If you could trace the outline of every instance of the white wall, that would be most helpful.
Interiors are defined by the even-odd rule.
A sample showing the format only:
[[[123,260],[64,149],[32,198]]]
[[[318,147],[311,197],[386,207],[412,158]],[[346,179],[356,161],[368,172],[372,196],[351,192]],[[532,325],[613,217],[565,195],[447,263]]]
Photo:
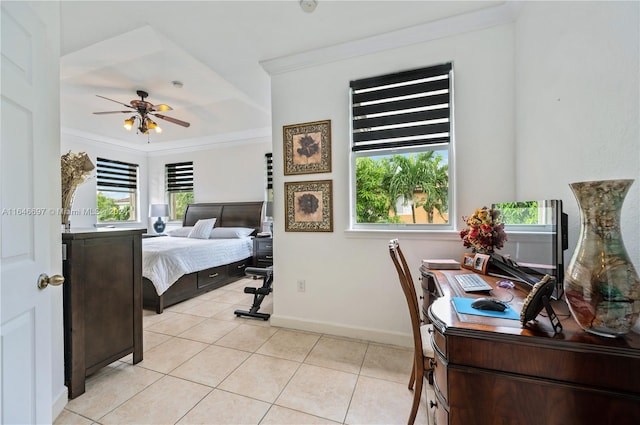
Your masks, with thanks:
[[[61,135],[61,155],[70,151],[74,153],[87,152],[95,166],[97,157],[139,164],[138,174],[139,190],[139,221],[135,223],[128,223],[126,227],[146,228],[148,211],[147,179],[147,154],[133,149],[128,149],[91,139],[86,136],[81,136],[63,131]],[[89,209],[95,210],[97,205],[96,176],[95,169],[85,182],[78,186],[72,207],[73,211],[81,213]],[[85,227],[93,227],[97,222],[97,216],[93,214],[71,215],[70,220],[72,228]]]
[[[638,269],[640,265],[640,216],[640,104],[639,100],[640,54],[640,2],[527,2],[516,27],[517,147],[517,195],[522,198],[563,198],[565,211],[570,215],[570,246],[574,247],[579,234],[580,221],[577,203],[569,187],[569,183],[580,181],[625,178],[637,179],[626,197],[622,213],[622,232],[627,250]]]
[[[625,177],[638,178],[638,3],[549,3],[528,3],[517,22],[401,48],[279,73],[272,75],[275,207],[275,279],[273,324],[402,344],[409,342],[410,329],[406,305],[387,251],[387,240],[398,236],[408,261],[415,265],[414,280],[421,257],[460,257],[464,249],[456,233],[429,234],[349,232],[349,80],[453,61],[455,76],[455,167],[453,171],[457,225],[461,225],[461,216],[493,201],[562,198],[572,220],[569,257],[577,237],[577,210],[567,185],[574,180]],[[332,178],[334,187],[334,233],[290,233],[283,230],[283,182]],[[281,126],[325,119],[332,120],[332,172],[328,174],[283,176]],[[636,264],[638,259],[638,181],[629,197],[622,215],[625,240]],[[306,280],[306,292],[297,292],[298,279]]]

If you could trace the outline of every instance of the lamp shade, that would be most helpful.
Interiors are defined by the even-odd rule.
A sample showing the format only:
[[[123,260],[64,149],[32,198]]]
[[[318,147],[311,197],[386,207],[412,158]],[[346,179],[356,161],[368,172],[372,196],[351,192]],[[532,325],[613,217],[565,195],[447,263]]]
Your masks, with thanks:
[[[149,211],[149,217],[168,217],[169,215],[169,209],[168,204],[150,204]]]

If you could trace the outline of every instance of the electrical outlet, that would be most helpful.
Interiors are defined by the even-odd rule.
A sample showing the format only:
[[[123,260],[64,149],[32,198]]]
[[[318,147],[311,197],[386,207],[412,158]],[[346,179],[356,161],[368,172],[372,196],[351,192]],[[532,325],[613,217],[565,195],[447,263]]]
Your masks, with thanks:
[[[301,279],[300,278],[297,282],[298,293],[299,292],[305,292],[306,288],[306,284],[305,280]]]

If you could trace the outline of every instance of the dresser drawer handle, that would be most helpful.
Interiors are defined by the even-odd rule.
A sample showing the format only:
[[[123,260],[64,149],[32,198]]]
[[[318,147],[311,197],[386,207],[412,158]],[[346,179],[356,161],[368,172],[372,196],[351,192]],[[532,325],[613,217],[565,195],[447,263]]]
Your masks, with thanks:
[[[272,249],[272,245],[264,245],[264,248],[267,249]]]
[[[220,275],[218,274],[220,273],[215,273],[213,274],[209,274],[208,278],[209,277],[210,278],[214,278]]]
[[[242,264],[237,266],[237,269],[244,269],[246,266],[244,263]]]
[[[429,404],[430,408],[433,408],[437,407],[437,402],[432,401],[434,400],[429,400]]]
[[[428,360],[430,368],[434,369],[437,365],[437,363],[434,359],[430,358],[428,359],[430,360]]]
[[[273,259],[273,256],[271,255],[266,255],[265,258],[268,259]]]

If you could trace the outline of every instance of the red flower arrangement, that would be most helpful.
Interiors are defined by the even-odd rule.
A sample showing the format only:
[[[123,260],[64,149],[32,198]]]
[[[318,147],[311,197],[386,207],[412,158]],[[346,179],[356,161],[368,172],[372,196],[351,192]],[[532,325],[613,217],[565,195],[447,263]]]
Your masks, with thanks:
[[[460,232],[460,236],[463,242],[464,248],[472,248],[473,252],[477,252],[490,253],[502,248],[507,240],[507,235],[504,229],[504,224],[499,221],[500,211],[485,207],[477,209],[470,217],[462,217],[468,227]]]

